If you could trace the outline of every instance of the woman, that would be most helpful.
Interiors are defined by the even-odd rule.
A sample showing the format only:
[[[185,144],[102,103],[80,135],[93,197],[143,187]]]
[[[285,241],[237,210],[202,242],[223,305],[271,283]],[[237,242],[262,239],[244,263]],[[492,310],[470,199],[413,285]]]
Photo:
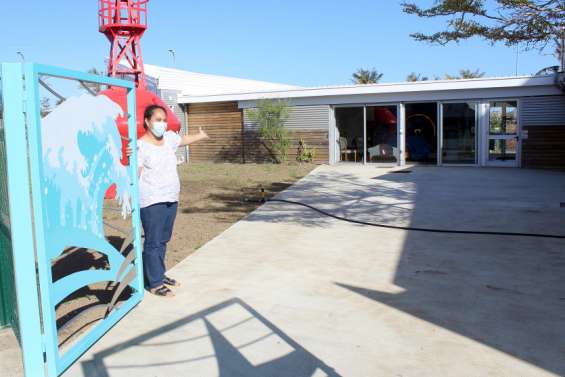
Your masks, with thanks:
[[[179,200],[180,182],[177,170],[177,162],[176,151],[178,147],[185,146],[208,138],[207,134],[200,128],[198,134],[181,136],[172,131],[167,131],[166,109],[158,105],[152,105],[146,108],[144,115],[144,126],[147,132],[138,141],[138,160],[140,215],[145,237],[143,254],[144,272],[147,289],[153,294],[165,297],[175,296],[168,286],[179,286],[178,282],[165,275],[165,256],[167,243],[171,237]]]

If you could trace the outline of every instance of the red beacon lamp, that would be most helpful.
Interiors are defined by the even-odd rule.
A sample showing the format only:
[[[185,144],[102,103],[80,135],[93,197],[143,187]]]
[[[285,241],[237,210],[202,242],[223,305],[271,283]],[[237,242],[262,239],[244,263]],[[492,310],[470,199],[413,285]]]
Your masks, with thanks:
[[[144,111],[147,106],[155,104],[164,107],[167,112],[168,129],[179,133],[180,127],[180,122],[176,116],[164,102],[155,94],[147,90],[142,56],[140,44],[140,40],[147,28],[147,4],[149,0],[99,0],[99,31],[107,37],[111,44],[110,52],[107,70],[108,76],[132,80],[136,86],[136,104],[137,136],[141,137],[145,132],[144,125]],[[126,92],[125,88],[112,87],[100,93],[120,105],[124,113],[127,114],[127,103]],[[123,149],[124,153],[127,144],[128,130],[127,118],[123,116],[116,120],[117,126],[120,133],[125,139],[123,143]],[[122,162],[126,164],[125,153]]]

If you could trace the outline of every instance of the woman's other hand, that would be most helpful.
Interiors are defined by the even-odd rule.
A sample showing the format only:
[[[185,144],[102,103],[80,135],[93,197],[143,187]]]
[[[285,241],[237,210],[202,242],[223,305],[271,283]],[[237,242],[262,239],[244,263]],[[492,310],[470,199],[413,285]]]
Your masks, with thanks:
[[[199,127],[199,131],[198,135],[201,140],[209,139],[209,135],[201,128],[203,127]]]
[[[198,128],[198,133],[187,135],[182,136],[180,145],[178,146],[185,146],[201,141],[206,140],[210,138],[208,134],[200,127]]]

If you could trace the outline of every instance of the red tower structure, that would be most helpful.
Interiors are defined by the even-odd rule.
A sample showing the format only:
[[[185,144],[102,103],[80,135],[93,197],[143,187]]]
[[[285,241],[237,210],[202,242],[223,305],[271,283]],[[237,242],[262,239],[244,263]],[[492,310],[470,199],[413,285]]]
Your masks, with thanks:
[[[107,36],[111,44],[108,66],[108,76],[131,80],[136,83],[136,100],[137,132],[139,138],[145,133],[143,114],[146,107],[154,104],[162,106],[167,112],[168,129],[176,132],[180,131],[180,122],[170,108],[154,93],[147,90],[142,56],[140,44],[140,40],[147,28],[147,5],[150,0],[99,0],[99,31]],[[101,93],[120,105],[126,114],[127,110],[126,89],[112,87]],[[122,136],[127,137],[128,132],[126,117],[117,118],[117,125]]]
[[[114,77],[132,76],[138,88],[145,89],[145,80],[142,55],[140,44],[140,40],[147,28],[147,6],[148,0],[99,0],[99,31],[106,35],[111,44],[108,66],[108,75]],[[124,60],[128,63],[129,67],[119,64]]]
[[[147,5],[150,0],[99,0],[99,31],[109,39],[111,45],[107,71],[109,76],[135,81],[136,87],[136,103],[137,137],[141,137],[145,133],[144,122],[144,112],[148,105],[159,105],[166,109],[168,129],[176,132],[180,131],[180,122],[169,106],[164,103],[156,94],[147,90],[142,56],[140,44],[140,40],[147,29]],[[120,105],[124,114],[127,114],[127,97],[125,88],[112,87],[100,93]],[[126,116],[121,116],[116,121],[118,129],[123,138],[123,156],[122,163],[127,164],[125,153],[128,141],[128,121]],[[111,187],[106,197],[115,197],[115,188]]]

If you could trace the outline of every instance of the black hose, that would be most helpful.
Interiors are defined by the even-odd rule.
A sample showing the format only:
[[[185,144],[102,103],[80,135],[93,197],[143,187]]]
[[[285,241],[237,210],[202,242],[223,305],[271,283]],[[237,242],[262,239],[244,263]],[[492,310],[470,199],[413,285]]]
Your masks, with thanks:
[[[477,231],[453,230],[439,229],[412,227],[396,226],[355,220],[332,214],[320,209],[307,204],[295,201],[280,199],[266,199],[265,202],[276,202],[305,207],[323,215],[342,221],[362,225],[378,227],[382,228],[402,230],[423,232],[436,233],[464,234],[473,235],[491,235],[502,236],[525,237],[542,238],[561,239],[565,239],[565,235],[537,234],[533,233],[505,232]]]

